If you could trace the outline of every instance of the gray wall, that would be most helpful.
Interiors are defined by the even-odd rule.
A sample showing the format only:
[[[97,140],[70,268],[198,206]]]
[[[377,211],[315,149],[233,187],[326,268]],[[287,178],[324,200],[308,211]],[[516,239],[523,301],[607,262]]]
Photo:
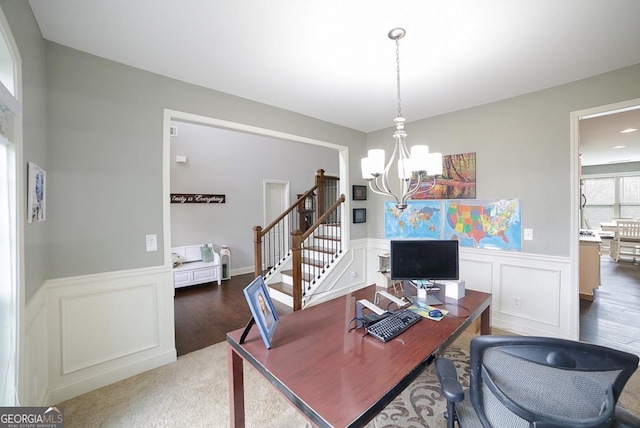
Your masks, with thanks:
[[[164,264],[162,251],[145,252],[145,234],[157,233],[159,249],[163,247],[162,164],[162,139],[163,109],[167,108],[283,132],[351,147],[357,154],[365,152],[365,134],[298,114],[170,79],[110,61],[42,40],[28,3],[0,0],[23,59],[24,111],[25,131],[24,146],[25,160],[35,161],[47,170],[47,220],[38,226],[27,225],[25,234],[27,267],[26,298],[31,297],[45,279],[155,266]]]
[[[477,199],[521,198],[522,227],[534,229],[534,241],[523,241],[522,252],[560,256],[570,256],[570,211],[572,203],[577,207],[578,201],[571,201],[570,165],[577,160],[570,159],[570,112],[640,97],[640,64],[573,83],[453,113],[406,124],[409,146],[421,142],[428,144],[431,150],[451,154],[475,151],[477,155]],[[370,203],[372,215],[369,225],[369,237],[384,237],[383,200],[376,197]],[[390,149],[392,130],[387,129],[369,134],[366,139],[369,147]]]
[[[49,211],[52,231],[49,247],[52,255],[49,272],[52,278],[158,265],[163,263],[162,252],[146,252],[144,235],[157,233],[159,249],[163,246],[162,225],[162,125],[164,108],[227,120],[349,146],[364,145],[364,134],[300,115],[159,76],[51,43],[47,43],[49,87],[49,158],[50,172]]]
[[[286,181],[290,183],[290,202],[294,203],[298,194],[303,193],[314,185],[314,177],[317,169],[324,169],[327,175],[339,176],[338,151],[329,148],[182,122],[172,122],[178,128],[178,135],[171,138],[170,161],[172,193],[209,193],[226,195],[226,204],[171,204],[171,246],[192,245],[213,242],[217,251],[222,244],[228,245],[232,252],[231,269],[253,267],[253,227],[257,225],[265,226],[263,219],[263,179]],[[176,155],[188,156],[188,163],[175,163]]]
[[[368,148],[382,147],[388,150],[393,142],[392,129],[381,130],[367,135],[301,115],[166,78],[41,40],[27,2],[0,0],[23,58],[25,161],[36,161],[48,171],[47,221],[39,225],[27,225],[25,233],[28,299],[44,279],[161,265],[163,252],[145,252],[144,235],[156,232],[162,249],[162,131],[163,109],[168,108],[279,131],[348,146],[351,184],[362,183],[359,161]],[[578,201],[570,201],[569,112],[640,97],[640,64],[570,84],[470,109],[406,124],[409,144],[424,140],[433,149],[446,154],[477,151],[477,195],[479,199],[522,198],[523,226],[534,229],[535,241],[523,241],[523,252],[569,256],[570,206]],[[367,224],[351,225],[351,238],[384,237],[383,200],[370,192],[369,201],[352,205],[368,207]]]

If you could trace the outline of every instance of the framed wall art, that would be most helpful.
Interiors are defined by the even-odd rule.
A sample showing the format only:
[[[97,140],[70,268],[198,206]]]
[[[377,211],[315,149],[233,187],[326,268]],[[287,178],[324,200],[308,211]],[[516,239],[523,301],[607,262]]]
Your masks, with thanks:
[[[258,329],[267,349],[271,348],[272,339],[277,325],[279,321],[279,318],[269,294],[265,283],[262,276],[258,276],[243,290],[252,314],[252,319],[247,326],[242,338],[241,343],[253,323],[257,324]]]
[[[361,185],[353,185],[352,188],[352,200],[356,201],[357,200],[367,200],[367,186]]]
[[[46,172],[36,164],[33,162],[28,162],[28,190],[27,217],[28,223],[35,223],[46,220]]]
[[[357,209],[353,209],[353,223],[365,223],[366,221],[366,209],[364,208],[355,208]]]

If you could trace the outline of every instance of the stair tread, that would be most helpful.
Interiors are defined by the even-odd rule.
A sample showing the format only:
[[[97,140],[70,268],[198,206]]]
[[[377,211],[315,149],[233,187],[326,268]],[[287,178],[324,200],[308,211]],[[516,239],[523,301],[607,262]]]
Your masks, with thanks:
[[[278,282],[274,283],[269,283],[268,287],[276,290],[284,294],[289,296],[293,296],[293,293],[292,286],[288,284],[286,284],[282,282]]]
[[[313,279],[313,275],[309,273],[303,272],[302,273],[303,281],[309,282]],[[281,272],[281,274],[293,277],[293,270],[285,270]]]
[[[322,239],[336,241],[340,241],[340,237],[339,236],[327,235],[323,235],[319,234],[317,235],[315,234],[313,235],[315,239]]]
[[[308,246],[310,247],[305,247],[306,250],[321,252],[329,254],[331,254],[335,253],[335,250],[333,249],[329,249],[317,246]]]
[[[324,263],[322,260],[313,259],[305,257],[303,259],[303,264],[306,264],[312,266],[319,267],[323,267]]]

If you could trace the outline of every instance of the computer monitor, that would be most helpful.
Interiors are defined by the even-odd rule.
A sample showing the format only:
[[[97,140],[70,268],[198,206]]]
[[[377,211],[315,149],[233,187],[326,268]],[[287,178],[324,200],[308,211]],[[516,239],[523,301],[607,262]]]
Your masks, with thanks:
[[[400,280],[411,281],[417,286],[425,285],[428,281],[443,280],[459,280],[459,248],[457,240],[397,240],[390,243],[390,276],[392,280]]]

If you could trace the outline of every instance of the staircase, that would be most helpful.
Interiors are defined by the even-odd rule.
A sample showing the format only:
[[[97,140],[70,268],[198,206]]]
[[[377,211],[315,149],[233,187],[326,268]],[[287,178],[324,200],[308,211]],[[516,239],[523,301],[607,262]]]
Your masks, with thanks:
[[[303,307],[305,298],[309,296],[317,289],[319,282],[335,260],[339,257],[342,247],[340,238],[341,236],[341,223],[321,225],[308,239],[310,244],[306,247],[304,256],[302,256],[301,273],[303,294]],[[280,280],[266,283],[270,289],[270,294],[273,299],[294,308],[293,293],[294,283],[292,266],[285,264],[283,269],[280,272]]]
[[[297,201],[264,229],[260,226],[254,226],[254,263],[256,276],[262,275],[270,291],[271,297],[297,310],[302,309],[305,299],[321,288],[323,279],[342,253],[343,246],[341,228],[342,207],[346,198],[343,194],[338,195],[339,178],[326,176],[323,170],[317,170],[315,185],[299,197]]]

